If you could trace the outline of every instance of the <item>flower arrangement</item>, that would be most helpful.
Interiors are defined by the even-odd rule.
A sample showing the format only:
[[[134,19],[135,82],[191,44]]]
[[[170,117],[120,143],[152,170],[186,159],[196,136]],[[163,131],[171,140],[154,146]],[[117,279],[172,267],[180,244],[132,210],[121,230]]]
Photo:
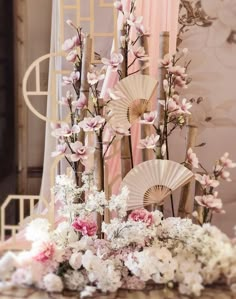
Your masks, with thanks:
[[[87,82],[89,89],[87,96],[81,89],[82,62],[84,55],[84,41],[87,36],[68,19],[67,24],[76,31],[76,35],[65,41],[62,47],[67,54],[65,59],[73,64],[72,74],[63,77],[63,84],[71,88],[59,102],[69,109],[70,124],[66,122],[54,124],[52,135],[59,141],[56,150],[52,153],[52,157],[63,155],[73,171],[75,177],[63,175],[57,176],[55,186],[52,191],[62,219],[55,229],[51,229],[50,224],[46,219],[38,218],[29,223],[26,229],[26,238],[33,243],[31,250],[15,254],[11,252],[6,253],[0,261],[0,271],[1,287],[22,286],[33,286],[51,292],[61,292],[66,289],[80,293],[81,297],[92,296],[98,292],[107,293],[116,291],[120,288],[135,290],[143,290],[148,284],[161,285],[170,288],[177,287],[181,294],[199,296],[204,286],[219,282],[227,283],[234,291],[236,287],[236,243],[209,223],[214,213],[223,213],[222,201],[215,190],[222,180],[230,181],[229,169],[236,166],[227,152],[215,163],[212,174],[208,172],[200,162],[192,148],[188,149],[186,159],[183,164],[186,168],[201,169],[201,173],[196,173],[195,177],[200,185],[201,194],[195,196],[195,209],[193,216],[197,224],[193,223],[191,219],[183,219],[176,217],[164,218],[161,208],[149,211],[142,206],[128,213],[129,197],[130,192],[127,186],[123,186],[117,195],[113,195],[108,199],[104,191],[104,159],[115,139],[128,138],[131,147],[130,128],[114,121],[112,102],[121,101],[125,96],[122,91],[114,88],[108,91],[108,100],[101,99],[100,88],[108,67],[122,79],[133,75],[140,70],[130,70],[136,61],[141,61],[143,69],[149,60],[143,47],[137,46],[137,42],[146,34],[141,18],[135,15],[135,1],[131,0],[129,11],[125,11],[120,1],[115,1],[114,5],[124,17],[122,33],[120,40],[121,53],[112,53],[110,59],[102,58],[103,67],[91,65],[87,74]],[[165,56],[159,63],[165,73],[165,78],[163,82],[164,98],[160,100],[161,107],[159,114],[155,111],[150,111],[146,103],[140,103],[141,109],[135,110],[135,120],[153,129],[152,134],[140,140],[138,148],[152,151],[156,159],[169,159],[168,137],[178,128],[182,129],[187,124],[191,107],[195,104],[195,100],[188,101],[180,95],[182,88],[186,88],[191,81],[186,74],[189,63],[186,48],[180,53]],[[107,211],[113,212],[113,216],[109,223],[101,220]],[[93,156],[100,168],[98,172],[91,168],[90,162]],[[131,28],[136,31],[136,39],[132,40],[130,36]],[[132,109],[128,109],[131,127]],[[184,66],[177,65],[183,59]]]

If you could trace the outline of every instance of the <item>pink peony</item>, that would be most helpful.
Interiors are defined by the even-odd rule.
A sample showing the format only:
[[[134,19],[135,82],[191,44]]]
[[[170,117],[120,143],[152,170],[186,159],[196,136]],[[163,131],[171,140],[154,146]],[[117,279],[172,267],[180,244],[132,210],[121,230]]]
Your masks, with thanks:
[[[75,230],[81,232],[83,236],[84,235],[92,236],[96,234],[97,230],[98,229],[97,224],[94,220],[90,219],[84,219],[76,218],[72,224],[72,225]]]
[[[33,259],[39,262],[45,263],[46,262],[49,260],[51,260],[55,252],[55,244],[49,241],[45,241],[38,243],[34,243],[33,254]]]
[[[142,209],[139,209],[132,211],[130,215],[129,214],[129,219],[135,221],[139,222],[140,221],[146,223],[148,227],[154,223],[153,215],[145,209],[144,208],[140,208]]]

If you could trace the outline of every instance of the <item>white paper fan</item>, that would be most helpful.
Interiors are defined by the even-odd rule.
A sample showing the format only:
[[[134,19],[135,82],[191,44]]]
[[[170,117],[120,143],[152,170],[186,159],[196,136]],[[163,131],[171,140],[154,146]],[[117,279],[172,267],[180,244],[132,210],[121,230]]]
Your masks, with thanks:
[[[141,163],[133,168],[125,177],[122,182],[122,186],[127,186],[129,190],[129,195],[128,206],[127,210],[131,210],[143,207],[151,204],[155,204],[162,205],[164,198],[176,189],[190,181],[194,174],[188,169],[182,165],[176,162],[168,160],[150,160],[145,162]]]
[[[151,97],[154,92],[157,85],[157,80],[147,75],[135,74],[123,79],[116,84],[114,90],[119,92],[124,95],[124,98],[116,100],[111,101],[109,107],[111,109],[112,115],[110,122],[113,126],[120,127],[130,128],[133,123],[147,110]]]

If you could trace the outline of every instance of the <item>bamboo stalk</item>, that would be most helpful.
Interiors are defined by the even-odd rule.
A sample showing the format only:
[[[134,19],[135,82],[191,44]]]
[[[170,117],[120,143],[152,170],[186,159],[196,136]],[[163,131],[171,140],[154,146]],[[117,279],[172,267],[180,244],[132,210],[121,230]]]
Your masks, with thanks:
[[[157,101],[158,119],[159,125],[163,124],[164,120],[164,111],[163,106],[159,104],[159,101],[165,99],[165,92],[163,86],[163,81],[165,78],[166,74],[166,70],[162,67],[159,66],[158,69],[158,77],[160,84],[158,85],[157,92]],[[159,57],[162,58],[167,54],[169,53],[169,32],[168,32],[165,31],[160,33],[159,45]]]
[[[191,187],[192,183],[190,181],[189,183],[185,185],[182,189],[180,199],[178,211],[178,216],[182,218],[188,217],[188,216],[192,214],[191,209],[191,205],[190,207],[192,200],[191,191]],[[189,119],[188,131],[187,136],[187,142],[186,155],[189,148],[193,148],[195,147],[198,129],[197,127],[191,124],[191,120]],[[191,170],[192,170],[192,167],[191,166],[187,167]]]
[[[89,95],[89,85],[87,79],[87,75],[91,61],[92,57],[92,40],[89,35],[85,37],[84,42],[83,55],[82,60],[81,77],[80,96],[83,95],[88,99]],[[82,173],[84,172],[85,168],[83,164],[79,163],[76,172],[77,170],[78,182],[78,186],[81,187],[82,185]],[[83,143],[84,145],[85,139],[85,134],[83,130],[81,130],[79,134],[79,141]],[[87,111],[85,110],[81,110],[79,115],[81,119],[82,119],[87,116]]]
[[[147,136],[151,135],[152,132],[151,127],[150,125],[141,125],[141,138],[143,139]],[[144,48],[145,50],[145,52],[148,56],[148,36],[144,35],[139,38],[140,46]],[[153,152],[147,149],[143,149],[142,152],[142,160],[145,161],[153,159]],[[143,69],[144,65],[145,67],[145,62],[144,62],[140,60],[141,73],[144,75],[149,75],[150,71],[149,72],[149,67]],[[148,108],[149,112],[151,110],[149,106]]]
[[[128,172],[132,169],[133,165],[132,157],[132,153],[131,136],[123,136],[121,140],[121,172],[122,178],[124,178]],[[119,70],[121,73],[121,77],[122,79],[128,76],[128,45],[126,41],[125,46],[126,47],[122,47],[121,43],[121,39],[120,37],[125,35],[125,31],[121,29],[118,33],[118,38],[119,50],[122,55],[123,55],[124,59],[123,61],[120,65]]]

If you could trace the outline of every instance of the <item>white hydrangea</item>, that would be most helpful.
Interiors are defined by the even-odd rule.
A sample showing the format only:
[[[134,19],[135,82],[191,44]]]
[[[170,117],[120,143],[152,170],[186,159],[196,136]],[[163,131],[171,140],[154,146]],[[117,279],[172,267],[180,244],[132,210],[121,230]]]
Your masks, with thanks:
[[[108,203],[106,199],[106,197],[105,192],[101,192],[95,191],[94,192],[89,194],[85,204],[85,211],[90,212],[88,213],[97,212],[102,215],[104,214],[104,210],[106,206],[107,208]]]
[[[102,231],[106,234],[107,238],[107,240],[111,242],[111,248],[115,249],[119,249],[129,245],[129,244],[134,243],[138,244],[139,245],[144,245],[147,240],[147,238],[151,238],[155,236],[156,235],[156,231],[152,227],[148,228],[146,224],[142,222],[138,222],[131,220],[127,220],[126,222],[122,222],[118,219],[112,219],[110,223],[110,224],[103,223],[102,226]]]
[[[121,190],[121,192],[117,195],[112,195],[109,202],[109,209],[110,211],[114,211],[117,213],[117,217],[120,218],[122,218],[126,216],[127,212],[127,203],[129,196],[129,191],[127,187],[125,185]]]
[[[51,225],[47,219],[43,218],[37,218],[33,220],[27,225],[25,233],[26,239],[30,241],[36,241],[46,239],[50,238],[49,237],[49,231],[50,225]]]
[[[169,250],[165,248],[161,248],[157,246],[146,248],[142,251],[138,252],[130,253],[125,264],[131,272],[142,280],[147,281],[151,279],[160,284],[169,282],[174,279],[174,275],[176,268],[176,263],[173,258]]]
[[[61,279],[58,275],[51,273],[50,273],[45,276],[44,275],[43,281],[45,288],[48,292],[60,292],[62,291],[64,287],[63,288],[63,283]]]
[[[71,225],[67,222],[61,222],[58,226],[53,232],[51,236],[51,238],[57,245],[58,246],[62,248],[66,248],[69,244],[76,242],[78,240],[78,236]]]

